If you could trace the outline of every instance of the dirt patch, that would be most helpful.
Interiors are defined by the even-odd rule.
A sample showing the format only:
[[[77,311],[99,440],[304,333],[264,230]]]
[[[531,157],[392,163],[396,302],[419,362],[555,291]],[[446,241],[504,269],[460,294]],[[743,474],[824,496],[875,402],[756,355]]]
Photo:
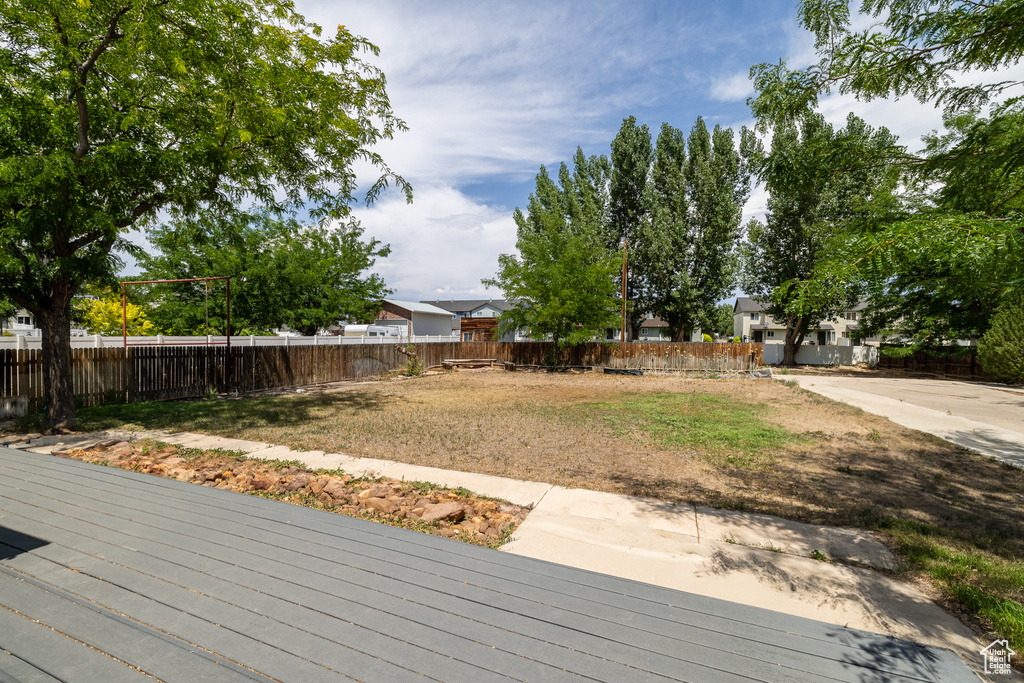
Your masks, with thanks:
[[[467,491],[381,478],[371,479],[355,478],[338,471],[310,470],[288,463],[244,459],[244,456],[196,450],[148,441],[131,442],[117,441],[90,448],[61,451],[53,455],[179,480],[215,488],[282,500],[287,502],[362,518],[488,547],[496,548],[506,542],[528,513],[528,509],[502,501],[477,496]]]

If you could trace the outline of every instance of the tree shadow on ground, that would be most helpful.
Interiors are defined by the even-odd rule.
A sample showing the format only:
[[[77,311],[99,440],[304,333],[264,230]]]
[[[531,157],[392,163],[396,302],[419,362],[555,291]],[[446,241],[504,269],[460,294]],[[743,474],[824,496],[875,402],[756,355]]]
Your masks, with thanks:
[[[308,423],[322,418],[321,413],[326,410],[383,411],[404,399],[376,391],[351,390],[344,392],[315,392],[282,396],[247,398],[240,400],[229,399],[172,401],[124,405],[100,406],[79,411],[78,427],[85,431],[117,428],[127,423],[139,425],[148,429],[190,429],[220,433],[262,425],[270,426]]]

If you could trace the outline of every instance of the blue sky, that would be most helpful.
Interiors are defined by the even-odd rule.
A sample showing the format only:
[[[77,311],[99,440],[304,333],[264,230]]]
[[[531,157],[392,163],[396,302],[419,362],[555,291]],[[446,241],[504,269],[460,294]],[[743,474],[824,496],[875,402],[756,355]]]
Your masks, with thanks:
[[[392,255],[375,267],[401,299],[487,298],[501,293],[484,289],[479,279],[495,274],[498,254],[515,251],[514,207],[525,205],[540,165],[557,166],[581,146],[586,154],[605,154],[624,117],[634,115],[656,134],[663,121],[688,132],[697,117],[733,128],[753,124],[745,101],[752,91],[747,75],[751,64],[788,58],[799,67],[813,61],[812,38],[796,25],[795,0],[577,2],[573,1],[515,2],[385,0],[379,3],[349,0],[297,0],[298,10],[330,31],[339,23],[381,47],[381,56],[368,58],[385,72],[393,110],[411,129],[378,148],[390,166],[413,184],[415,197],[412,206],[393,193],[356,212],[368,234],[392,245]],[[886,125],[914,150],[921,135],[941,125],[940,112],[914,101],[859,103],[850,96],[824,99],[821,110],[839,125],[852,109],[873,125]],[[765,193],[756,189],[744,212],[749,216],[763,212]]]

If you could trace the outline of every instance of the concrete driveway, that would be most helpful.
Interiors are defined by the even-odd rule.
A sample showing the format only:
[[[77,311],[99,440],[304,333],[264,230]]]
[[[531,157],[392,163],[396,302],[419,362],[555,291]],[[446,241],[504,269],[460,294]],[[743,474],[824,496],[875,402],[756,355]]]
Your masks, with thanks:
[[[776,376],[780,379],[796,381],[802,388],[885,417],[901,425],[931,434],[978,452],[1024,468],[1024,390],[981,384],[931,379],[812,376]]]

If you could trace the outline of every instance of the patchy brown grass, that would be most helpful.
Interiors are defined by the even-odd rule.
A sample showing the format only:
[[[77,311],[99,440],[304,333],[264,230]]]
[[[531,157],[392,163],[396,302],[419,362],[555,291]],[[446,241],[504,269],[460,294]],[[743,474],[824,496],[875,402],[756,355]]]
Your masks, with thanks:
[[[353,385],[333,390],[254,399],[116,406],[81,411],[83,428],[113,427],[127,421],[153,428],[183,429],[287,445],[294,448],[337,452],[626,494],[768,512],[803,521],[863,526],[883,517],[908,517],[922,522],[947,524],[953,521],[1005,518],[1006,526],[1020,528],[1024,474],[970,454],[935,438],[896,425],[885,419],[778,382],[729,379],[511,373],[494,370],[435,375],[412,380]],[[744,466],[734,466],[707,447],[666,443],[627,411],[631,399],[665,394],[722,397],[718,408],[753,406],[760,422],[782,429],[797,438],[767,447]]]

